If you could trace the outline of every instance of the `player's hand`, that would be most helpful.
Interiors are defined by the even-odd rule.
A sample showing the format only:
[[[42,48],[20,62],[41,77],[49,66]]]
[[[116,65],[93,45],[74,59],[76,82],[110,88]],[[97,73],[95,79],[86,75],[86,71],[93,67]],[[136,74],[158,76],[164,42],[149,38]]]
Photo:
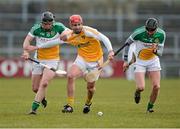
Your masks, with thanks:
[[[67,35],[63,34],[65,35],[61,35],[60,38],[60,40],[67,41],[68,37],[67,39]]]
[[[153,43],[151,47],[153,49],[153,53],[156,53],[158,49],[158,44],[154,43]]]
[[[72,36],[73,32],[72,30],[66,30],[62,32],[60,36],[60,40],[66,41]]]
[[[110,52],[109,50],[108,58],[111,62],[114,58],[114,51],[112,49]]]
[[[124,62],[123,65],[123,72],[125,72],[129,67],[129,63],[128,62]]]
[[[26,60],[30,57],[29,53],[26,51],[24,51],[21,56],[21,58],[22,58]]]

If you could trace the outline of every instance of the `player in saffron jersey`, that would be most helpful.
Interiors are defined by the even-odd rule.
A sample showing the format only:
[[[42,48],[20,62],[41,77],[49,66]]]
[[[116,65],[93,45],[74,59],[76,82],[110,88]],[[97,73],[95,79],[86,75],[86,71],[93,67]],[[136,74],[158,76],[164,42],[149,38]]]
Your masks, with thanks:
[[[103,51],[100,42],[101,41],[103,42],[108,51],[108,57],[109,59],[113,59],[114,55],[113,49],[110,40],[104,35],[95,29],[88,26],[83,26],[83,21],[81,16],[79,15],[73,15],[71,16],[70,16],[69,20],[70,28],[73,30],[68,33],[66,33],[61,35],[61,39],[77,47],[78,53],[77,57],[70,69],[69,69],[67,77],[68,78],[67,89],[67,103],[64,107],[62,111],[63,113],[68,112],[66,113],[73,112],[74,95],[75,87],[75,80],[76,78],[84,75],[87,70],[91,70],[96,69],[103,63]],[[95,82],[87,82],[87,96],[85,104],[83,109],[83,113],[87,113],[90,111],[90,107],[92,103],[92,99],[95,91]]]
[[[55,42],[59,42],[59,37],[62,32],[67,29],[62,23],[56,22],[55,23],[54,16],[51,12],[47,11],[42,14],[41,18],[41,22],[36,24],[33,26],[28,34],[25,39],[23,45],[24,53],[23,51],[22,57],[27,60],[29,56],[29,52],[38,46],[45,44],[50,41]],[[32,78],[31,76],[32,84],[32,89],[36,94],[35,98],[32,104],[32,109],[30,113],[28,114],[36,114],[36,110],[37,110],[41,102],[45,108],[47,106],[47,102],[45,98],[47,87],[50,81],[51,80],[55,77],[55,73],[48,69],[41,66],[41,65],[33,63],[32,70]],[[34,58],[40,62],[55,68],[55,70],[58,66],[60,58],[59,54],[60,50],[60,45],[56,45],[48,48],[39,48],[35,53]],[[29,45],[31,44],[31,43],[35,38],[36,42],[36,46]]]
[[[147,72],[149,76],[151,83],[152,87],[152,91],[150,97],[150,99],[147,106],[147,111],[150,112],[154,112],[153,107],[159,92],[160,86],[160,72],[161,68],[159,58],[162,55],[165,41],[166,37],[166,35],[164,31],[158,27],[158,23],[157,19],[153,18],[148,18],[145,24],[145,26],[143,26],[135,30],[126,41],[129,45],[134,44],[135,44],[135,49],[136,61],[134,66],[135,68],[134,72],[135,72],[136,89],[134,98],[137,105],[140,101],[141,94],[140,93],[144,90],[145,86],[145,73]],[[126,47],[123,55],[124,61],[123,67],[126,69],[128,68],[128,55],[129,47],[130,46]]]

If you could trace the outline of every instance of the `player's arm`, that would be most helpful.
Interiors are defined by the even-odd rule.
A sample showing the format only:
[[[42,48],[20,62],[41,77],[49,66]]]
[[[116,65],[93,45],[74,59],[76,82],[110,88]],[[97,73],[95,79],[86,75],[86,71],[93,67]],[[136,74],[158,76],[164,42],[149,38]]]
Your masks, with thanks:
[[[130,65],[136,62],[136,57],[134,52],[132,52],[132,57],[130,61],[128,62],[124,61],[123,66],[123,70],[124,72],[128,69]]]
[[[33,42],[34,37],[33,37],[28,34],[25,39],[23,43],[23,49],[27,51],[31,51],[32,48],[38,48],[35,46],[31,45],[32,40]]]
[[[128,60],[128,55],[130,47],[130,45],[136,41],[140,40],[139,39],[139,35],[140,37],[142,33],[144,33],[145,30],[143,25],[142,27],[138,28],[135,30],[133,32],[128,38],[128,39],[124,42],[128,44],[125,48],[123,52],[123,58],[124,62],[126,62],[127,64]]]
[[[46,43],[39,45],[38,48],[49,48],[54,46],[59,45],[66,43],[67,38],[66,40],[66,38],[61,38],[63,36],[60,35],[61,36],[57,38],[46,42]],[[64,36],[64,37],[66,36],[62,35]]]
[[[108,37],[101,33],[99,33],[98,36],[100,39],[100,41],[102,41],[108,51],[108,59],[112,60],[114,57],[114,53],[111,42],[110,41]]]
[[[154,53],[159,56],[162,56],[164,47],[164,43],[165,43],[166,36],[165,32],[161,35],[160,39],[160,43],[158,44],[157,49],[155,49]]]
[[[69,35],[68,36],[70,29],[66,28],[60,35],[61,36],[55,39],[50,40],[45,43],[38,46],[38,48],[49,48],[54,46],[59,45],[66,43],[67,39]]]
[[[36,46],[33,46],[29,44],[33,41],[34,37],[33,37],[28,34],[25,39],[23,43],[23,49],[22,58],[26,59],[29,58],[29,53],[31,50],[36,48]]]
[[[66,41],[70,40],[71,36],[72,38],[73,32],[73,31],[69,29],[67,29],[61,33],[60,38],[61,40],[65,42]]]
[[[131,64],[130,63],[132,62],[128,63],[128,55],[130,48],[130,46],[134,41],[132,37],[132,35],[124,42],[128,44],[125,48],[123,52],[123,59],[124,61],[123,66],[123,70],[124,72],[128,69]],[[133,57],[135,57],[134,54]]]
[[[60,45],[66,42],[63,41],[59,39],[61,38],[57,38],[46,42],[43,44],[37,46],[39,50],[39,48],[48,48],[58,45]]]
[[[37,49],[37,47],[36,46],[30,45],[33,40],[34,39],[36,35],[35,31],[40,25],[39,24],[35,24],[31,29],[27,35],[23,43],[23,48],[25,52],[26,50],[26,54],[28,51],[28,53]]]
[[[108,59],[112,60],[114,57],[114,53],[111,42],[110,42],[109,38],[95,29],[89,27],[85,27],[84,30],[86,35],[92,37],[93,37],[98,40],[103,42],[103,43],[108,51]]]
[[[128,44],[125,48],[123,52],[123,60],[126,62],[128,62],[128,55],[130,47],[130,46],[134,41],[132,37],[130,36],[125,42],[125,44]]]

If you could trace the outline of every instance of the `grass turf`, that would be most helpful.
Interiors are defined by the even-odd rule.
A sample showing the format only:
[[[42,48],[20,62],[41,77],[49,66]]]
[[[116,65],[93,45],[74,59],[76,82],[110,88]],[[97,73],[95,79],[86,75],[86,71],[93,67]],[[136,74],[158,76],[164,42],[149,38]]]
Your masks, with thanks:
[[[31,83],[30,79],[22,79],[18,78],[10,79],[6,79],[0,78],[0,128],[68,128],[132,128],[130,127],[137,128],[180,128],[180,112],[179,108],[180,104],[180,79],[169,79],[161,81],[161,86],[160,93],[157,100],[154,108],[155,112],[151,114],[146,114],[146,107],[149,99],[150,91],[150,82],[146,79],[146,86],[145,90],[142,94],[142,98],[140,104],[135,104],[134,99],[133,100],[134,95],[135,85],[133,81],[129,81],[121,79],[101,79],[97,82],[96,87],[96,91],[90,113],[88,114],[83,114],[82,111],[86,96],[86,84],[83,79],[78,79],[76,82],[76,88],[74,112],[71,114],[63,114],[61,111],[65,103],[66,105],[66,79],[55,79],[49,84],[47,95],[48,105],[45,109],[41,106],[38,110],[38,114],[36,116],[28,115],[27,114],[30,110],[32,102],[34,98],[34,94],[31,90]],[[101,117],[97,115],[98,110],[104,113]]]

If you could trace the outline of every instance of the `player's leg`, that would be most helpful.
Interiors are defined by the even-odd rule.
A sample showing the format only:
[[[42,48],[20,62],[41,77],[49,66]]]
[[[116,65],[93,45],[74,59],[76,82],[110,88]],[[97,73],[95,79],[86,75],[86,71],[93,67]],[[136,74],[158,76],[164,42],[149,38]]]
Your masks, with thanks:
[[[149,102],[147,107],[147,111],[152,112],[153,112],[153,107],[158,95],[160,87],[160,71],[149,71],[149,77],[151,81],[152,88],[152,92],[151,93]]]
[[[160,77],[161,79],[160,74],[161,67],[160,65],[159,58],[156,58],[152,63],[152,64],[147,67],[147,70],[149,74],[149,76],[151,83],[152,87],[152,91],[150,97],[150,99],[147,106],[147,111],[149,112],[153,112],[153,110],[154,112],[153,107],[158,95],[160,87]]]
[[[77,64],[74,63],[69,70],[67,74],[67,103],[64,107],[62,111],[64,113],[69,112],[67,113],[72,112],[73,112],[74,97],[75,87],[75,79],[78,77],[82,76],[83,72],[82,74],[82,71]]]
[[[32,68],[32,74],[31,78],[32,84],[32,89],[34,93],[37,93],[39,88],[40,82],[42,77],[42,73],[43,67],[42,67],[39,65],[35,63],[33,63]],[[29,114],[35,114],[37,113],[31,110]],[[39,105],[38,102],[37,105]]]
[[[37,110],[39,106],[41,101],[42,101],[46,94],[47,87],[50,81],[51,80],[55,77],[55,73],[54,72],[50,70],[45,68],[43,72],[42,78],[40,84],[38,91],[36,95],[33,103],[32,104],[32,112],[36,112],[36,110]]]
[[[145,85],[145,73],[143,72],[135,72],[135,78],[136,86],[136,90],[134,94],[134,99],[136,104],[137,102],[137,105],[140,101],[141,97],[141,92],[144,91]]]
[[[42,75],[40,74],[32,74],[31,81],[32,79],[32,90],[34,93],[38,93],[37,92],[39,88],[39,86],[41,79]]]
[[[37,74],[33,74],[32,77],[32,89],[34,93],[38,93],[37,92],[39,88],[40,83],[42,76],[42,75]],[[45,108],[47,105],[47,101],[45,97],[44,97],[42,101],[41,102],[43,107]]]
[[[37,64],[33,64],[33,67],[32,74],[41,74],[42,76],[42,78],[40,83],[39,88],[34,101],[32,105],[32,112],[35,112],[36,111],[40,104],[41,101],[45,106],[47,105],[47,101],[45,99],[45,94],[44,90],[45,91],[47,86],[46,86],[51,79],[55,76],[55,73],[52,71],[43,67],[43,66]],[[42,61],[42,63],[46,64],[51,67],[57,68],[59,63],[59,61]],[[45,102],[42,101],[45,100]]]
[[[139,104],[138,103],[140,102],[141,96],[141,92],[144,90],[145,86],[145,77],[146,67],[145,67],[140,64],[139,66],[137,61],[134,67],[135,69],[134,73],[135,73],[136,90],[134,94],[134,97],[135,103]]]
[[[87,96],[84,108],[83,109],[83,113],[88,113],[90,111],[90,107],[92,103],[92,99],[95,92],[95,82],[89,83],[91,82],[87,82]]]
[[[87,82],[87,95],[85,104],[83,109],[83,113],[88,113],[90,111],[90,107],[92,103],[93,96],[95,92],[96,88],[95,90],[95,83],[99,78],[100,72],[98,76],[97,74],[97,77],[95,81],[93,82]],[[98,68],[98,67],[102,65],[103,61],[103,56],[99,61],[95,62],[85,62],[86,66],[87,69],[90,70],[94,70]]]

